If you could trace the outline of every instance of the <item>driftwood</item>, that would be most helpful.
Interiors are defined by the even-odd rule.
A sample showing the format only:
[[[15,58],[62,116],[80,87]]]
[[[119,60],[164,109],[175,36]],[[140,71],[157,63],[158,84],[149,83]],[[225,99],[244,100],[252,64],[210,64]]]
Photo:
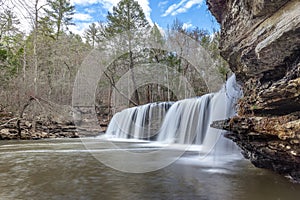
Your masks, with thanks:
[[[5,127],[10,123],[13,121],[20,119],[18,118],[13,118],[11,119],[10,119],[6,122],[5,123],[0,125],[0,127]]]

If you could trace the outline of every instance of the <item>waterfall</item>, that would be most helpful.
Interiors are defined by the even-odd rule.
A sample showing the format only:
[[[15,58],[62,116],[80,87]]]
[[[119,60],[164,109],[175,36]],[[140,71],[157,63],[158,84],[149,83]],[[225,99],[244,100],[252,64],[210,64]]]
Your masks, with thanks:
[[[209,94],[198,98],[188,99],[182,100],[175,103],[169,110],[165,118],[160,131],[157,141],[170,143],[189,144],[201,144],[203,140],[205,135],[197,133],[205,133],[207,128],[208,123],[210,118],[210,104],[212,97],[213,99],[214,94]]]
[[[129,108],[115,114],[112,119],[110,123],[106,132],[106,137],[109,138],[130,139],[134,138],[135,139],[140,139],[149,140],[155,138],[161,125],[162,121],[168,110],[174,102],[163,102],[161,103],[152,103],[140,106]]]
[[[216,147],[223,150],[228,146],[235,146],[231,141],[221,137],[222,131],[210,127],[210,124],[214,121],[226,119],[236,114],[235,108],[237,100],[241,97],[242,93],[241,89],[236,82],[234,75],[228,79],[226,83],[218,93],[212,93],[196,98],[182,100],[175,103],[169,110],[165,118],[159,133],[157,141],[165,143],[190,144],[201,145],[201,152],[210,152]]]
[[[200,97],[182,100],[175,103],[155,103],[126,109],[116,114],[112,119],[105,135],[110,138],[119,138],[126,139],[131,138],[149,140],[155,140],[164,143],[191,144],[202,145],[202,152],[209,152],[213,149],[217,142],[219,146],[226,146],[232,143],[230,140],[223,139],[219,140],[221,134],[219,130],[210,127],[210,124],[214,121],[228,118],[236,114],[235,107],[237,100],[241,97],[242,93],[240,88],[236,82],[234,74],[228,79],[226,83],[218,93],[207,94]]]

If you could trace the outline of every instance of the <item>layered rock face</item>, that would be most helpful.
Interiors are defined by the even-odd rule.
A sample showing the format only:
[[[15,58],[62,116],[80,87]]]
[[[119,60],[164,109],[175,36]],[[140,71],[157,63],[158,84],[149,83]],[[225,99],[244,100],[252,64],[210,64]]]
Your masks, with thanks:
[[[259,167],[267,168],[289,177],[296,181],[300,182],[300,0],[206,0],[210,10],[221,25],[221,54],[228,62],[232,70],[243,87],[244,96],[240,101],[238,107],[238,116],[230,120],[215,123],[213,126],[233,131],[228,136],[242,148],[245,156],[251,160],[253,164]]]

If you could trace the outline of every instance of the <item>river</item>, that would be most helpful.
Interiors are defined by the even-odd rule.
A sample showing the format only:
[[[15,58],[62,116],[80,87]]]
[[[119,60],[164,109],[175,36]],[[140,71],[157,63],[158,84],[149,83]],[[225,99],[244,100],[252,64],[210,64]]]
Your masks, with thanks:
[[[28,141],[0,141],[0,200],[30,199],[34,200],[51,199],[82,199],[87,200],[92,199],[109,200],[164,199],[237,200],[297,200],[300,195],[300,185],[291,183],[285,178],[270,171],[253,167],[247,160],[241,158],[219,163],[199,164],[195,152],[186,152],[180,159],[168,166],[153,172],[133,174],[118,171],[103,164],[87,150],[81,139],[56,139],[52,140]],[[121,148],[149,151],[136,143],[130,143],[122,142]],[[104,156],[109,150],[105,141],[98,141],[99,150]],[[93,142],[92,138],[84,142],[85,144]]]

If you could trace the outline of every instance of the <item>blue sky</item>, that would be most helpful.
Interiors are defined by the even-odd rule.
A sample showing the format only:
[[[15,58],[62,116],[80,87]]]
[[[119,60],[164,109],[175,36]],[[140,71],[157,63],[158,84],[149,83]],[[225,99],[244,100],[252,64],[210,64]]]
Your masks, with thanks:
[[[214,29],[220,29],[218,24],[208,10],[206,5],[205,0],[164,0],[160,1],[156,0],[137,0],[141,6],[150,24],[156,23],[165,30],[169,24],[170,26],[176,18],[183,22],[186,28],[191,28],[197,26],[200,28],[206,29],[210,31]],[[106,19],[107,12],[112,10],[113,6],[116,6],[120,0],[71,0],[72,4],[76,6],[76,14],[74,15],[74,19],[76,26],[70,28],[72,32],[81,34],[83,30],[87,28],[90,23],[100,21],[105,21]]]

